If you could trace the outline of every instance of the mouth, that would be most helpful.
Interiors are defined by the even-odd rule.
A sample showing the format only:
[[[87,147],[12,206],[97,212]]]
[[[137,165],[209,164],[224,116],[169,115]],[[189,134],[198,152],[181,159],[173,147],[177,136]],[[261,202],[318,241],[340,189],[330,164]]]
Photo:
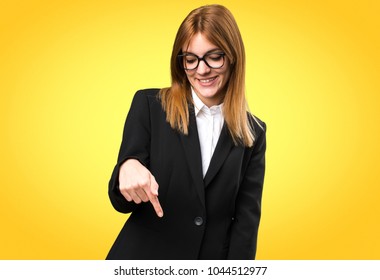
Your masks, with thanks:
[[[199,82],[204,85],[209,85],[213,83],[213,80],[214,82],[217,78],[217,76],[214,77],[206,79],[198,79]]]

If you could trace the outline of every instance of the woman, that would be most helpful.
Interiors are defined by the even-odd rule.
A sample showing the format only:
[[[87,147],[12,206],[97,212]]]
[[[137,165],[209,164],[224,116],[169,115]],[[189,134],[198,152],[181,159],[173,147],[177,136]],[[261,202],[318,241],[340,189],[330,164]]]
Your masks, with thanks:
[[[109,185],[109,197],[115,209],[123,213],[132,213],[117,238],[106,259],[254,259],[261,208],[261,201],[265,164],[265,124],[248,112],[245,96],[245,52],[239,29],[232,15],[224,6],[210,5],[193,10],[182,23],[175,38],[171,60],[172,83],[171,88],[142,90],[136,93],[127,118],[117,164],[113,172]]]

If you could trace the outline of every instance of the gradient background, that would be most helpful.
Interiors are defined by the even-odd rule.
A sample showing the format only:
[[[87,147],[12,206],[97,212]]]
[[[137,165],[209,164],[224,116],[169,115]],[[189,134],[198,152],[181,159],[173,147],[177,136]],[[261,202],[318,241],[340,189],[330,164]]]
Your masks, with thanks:
[[[107,184],[118,153],[123,125],[133,95],[137,89],[169,86],[169,59],[176,31],[183,19],[192,9],[209,2],[201,1],[27,1],[1,0],[0,5],[0,119],[1,128],[0,149],[0,259],[103,259],[127,217],[114,211],[107,197]],[[380,259],[380,162],[380,16],[380,5],[378,0],[339,1],[335,0],[311,1],[218,1],[232,11],[240,27],[247,51],[247,92],[251,110],[268,124],[267,169],[257,259]]]

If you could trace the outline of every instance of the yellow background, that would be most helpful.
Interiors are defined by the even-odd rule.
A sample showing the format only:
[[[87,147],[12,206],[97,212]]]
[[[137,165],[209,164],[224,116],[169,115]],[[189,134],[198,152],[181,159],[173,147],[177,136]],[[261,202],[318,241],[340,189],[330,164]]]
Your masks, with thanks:
[[[169,86],[169,62],[172,44],[179,24],[192,9],[209,2],[201,1],[27,1],[1,0],[0,5],[0,121],[1,127],[0,150],[1,155],[0,176],[0,259],[103,259],[127,217],[114,211],[107,198],[107,183],[116,160],[124,122],[134,91],[143,88]],[[267,169],[257,259],[380,259],[380,147],[380,5],[378,0],[339,1],[335,0],[311,1],[235,1],[219,1],[232,11],[240,27],[247,51],[247,92],[251,110],[268,124]]]

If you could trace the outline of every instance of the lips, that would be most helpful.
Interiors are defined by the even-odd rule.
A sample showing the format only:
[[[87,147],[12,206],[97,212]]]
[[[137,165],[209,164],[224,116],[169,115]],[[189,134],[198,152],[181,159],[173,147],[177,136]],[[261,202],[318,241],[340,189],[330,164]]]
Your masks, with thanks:
[[[202,84],[207,85],[212,84],[212,82],[216,80],[217,77],[218,76],[206,79],[198,79],[198,81]]]

